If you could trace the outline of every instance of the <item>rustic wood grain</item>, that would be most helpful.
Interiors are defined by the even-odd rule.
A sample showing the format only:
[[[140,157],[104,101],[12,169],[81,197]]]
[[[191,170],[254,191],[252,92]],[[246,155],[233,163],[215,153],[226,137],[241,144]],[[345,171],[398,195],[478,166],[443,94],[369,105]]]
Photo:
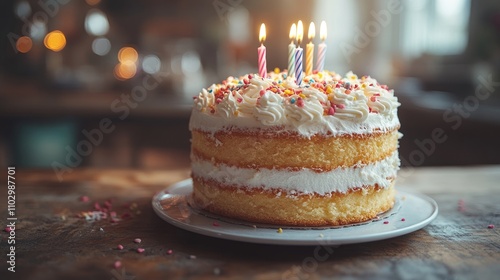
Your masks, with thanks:
[[[402,171],[398,186],[426,193],[437,201],[440,211],[436,220],[422,230],[400,237],[382,241],[334,247],[322,246],[278,246],[250,244],[207,237],[188,232],[172,226],[157,217],[150,206],[152,195],[170,184],[189,177],[189,169],[160,171],[76,169],[66,175],[63,182],[58,182],[52,170],[17,170],[17,216],[19,220],[16,230],[16,273],[8,272],[6,263],[7,233],[2,231],[0,247],[0,279],[260,279],[463,279],[497,279],[500,274],[500,166],[480,166],[478,167],[418,168]],[[90,222],[76,215],[93,209],[94,202],[102,204],[111,199],[112,208],[119,216],[128,213],[130,217],[112,224],[109,219]],[[6,191],[3,187],[0,196],[0,216],[3,225],[7,216]],[[117,259],[122,262],[122,268],[114,269],[112,265]],[[79,201],[80,196],[89,196],[90,202]],[[140,246],[146,250],[141,255],[135,251]],[[134,238],[142,238],[140,245],[133,242]],[[122,244],[125,248],[118,251],[117,244]],[[495,224],[497,228],[489,229],[488,224]]]

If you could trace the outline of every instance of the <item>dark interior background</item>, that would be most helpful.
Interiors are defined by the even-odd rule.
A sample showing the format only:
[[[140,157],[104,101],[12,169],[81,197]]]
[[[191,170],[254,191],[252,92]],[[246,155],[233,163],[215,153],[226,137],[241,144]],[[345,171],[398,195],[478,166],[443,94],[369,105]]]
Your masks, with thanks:
[[[307,27],[311,20],[319,27],[320,20],[327,20],[328,30],[326,68],[342,73],[352,70],[359,75],[370,75],[394,89],[402,104],[399,111],[404,136],[400,143],[400,152],[404,165],[420,166],[500,164],[500,2],[495,0],[382,1],[218,0],[213,1],[105,0],[58,0],[43,2],[28,0],[2,1],[0,9],[1,32],[0,51],[0,164],[34,168],[52,168],[55,162],[70,167],[164,168],[189,165],[189,138],[188,123],[192,98],[203,88],[230,76],[256,71],[259,23],[266,23],[268,31],[266,42],[269,69],[286,67],[288,34],[291,23],[301,19]],[[64,49],[55,52],[44,45],[44,38],[55,29],[61,31],[67,40]],[[122,47],[131,47],[139,57],[120,62],[117,55]],[[109,126],[107,132],[100,128],[103,121]],[[21,45],[28,40],[32,46]],[[95,143],[90,144],[89,133]]]

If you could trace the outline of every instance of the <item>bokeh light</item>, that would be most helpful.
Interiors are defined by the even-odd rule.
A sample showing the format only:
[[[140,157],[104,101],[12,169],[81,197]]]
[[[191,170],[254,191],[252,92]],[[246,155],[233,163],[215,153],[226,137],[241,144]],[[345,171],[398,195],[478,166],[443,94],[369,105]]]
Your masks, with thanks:
[[[161,62],[158,56],[154,55],[148,55],[144,57],[142,64],[142,68],[144,71],[145,72],[149,74],[155,74],[159,72],[161,67]]]
[[[30,32],[29,36],[35,41],[41,40],[46,35],[47,29],[45,22],[39,20],[35,20],[30,26]]]
[[[31,8],[30,4],[26,1],[18,1],[15,7],[15,14],[20,18],[27,18],[31,13]]]
[[[30,38],[26,36],[23,36],[19,38],[16,43],[16,48],[19,52],[24,53],[26,53],[30,51],[33,45],[31,38]]]
[[[47,34],[44,39],[44,45],[49,49],[55,52],[61,51],[65,47],[66,43],[66,39],[64,35],[61,31],[57,30],[56,30]]]
[[[188,51],[182,55],[181,64],[181,68],[183,73],[186,74],[191,74],[197,72],[201,69],[201,61],[200,57],[198,53],[194,51]]]
[[[96,54],[100,56],[104,56],[104,55],[108,54],[111,48],[111,44],[109,40],[106,38],[102,38],[104,37],[100,38],[97,38],[93,40],[92,45],[92,51]]]
[[[122,80],[130,79],[135,76],[137,69],[137,68],[134,62],[127,61],[129,62],[119,63],[115,66],[114,73],[116,78]]]
[[[118,60],[122,63],[134,62],[133,63],[137,62],[138,58],[138,53],[134,48],[130,47],[124,47],[120,49],[118,53]]]
[[[101,11],[97,9],[93,9],[88,12],[88,13],[85,19],[85,29],[90,35],[99,36],[105,35],[109,30],[109,23],[107,18],[105,14]]]

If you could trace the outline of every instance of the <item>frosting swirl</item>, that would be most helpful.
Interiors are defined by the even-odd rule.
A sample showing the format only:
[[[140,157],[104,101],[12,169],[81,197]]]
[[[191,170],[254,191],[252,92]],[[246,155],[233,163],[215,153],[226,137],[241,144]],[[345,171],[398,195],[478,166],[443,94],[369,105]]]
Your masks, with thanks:
[[[306,137],[319,133],[331,136],[356,133],[362,134],[377,131],[390,131],[399,127],[399,121],[397,117],[397,109],[400,105],[393,90],[389,90],[387,86],[379,84],[376,80],[368,76],[359,77],[349,71],[344,78],[334,72],[320,71],[304,77],[303,81],[298,85],[293,77],[289,77],[286,72],[275,72],[269,73],[266,79],[253,74],[246,75],[238,78],[230,77],[221,83],[202,90],[194,99],[194,104],[190,122],[190,129],[195,129],[214,132],[234,126],[242,128],[257,129],[277,127],[282,131],[294,131]]]
[[[271,126],[272,125],[280,125],[284,123],[286,119],[285,110],[283,103],[283,99],[281,96],[268,91],[258,99],[257,105],[255,108],[254,115],[262,124]]]

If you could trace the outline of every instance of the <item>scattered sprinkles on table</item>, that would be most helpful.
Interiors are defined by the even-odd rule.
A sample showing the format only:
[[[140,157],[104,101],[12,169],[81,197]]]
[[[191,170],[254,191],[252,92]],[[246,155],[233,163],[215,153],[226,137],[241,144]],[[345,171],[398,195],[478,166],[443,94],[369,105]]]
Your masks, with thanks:
[[[121,261],[117,260],[118,261],[115,261],[113,265],[115,269],[117,269],[121,267],[122,265]]]
[[[131,218],[132,214],[128,211],[124,213],[119,216],[116,211],[112,211],[113,205],[112,201],[109,199],[102,203],[102,205],[98,202],[94,202],[92,210],[80,212],[77,216],[83,218],[87,221],[92,222],[103,220],[108,220],[112,223],[117,223],[125,219]],[[135,212],[136,216],[140,214],[140,211],[136,203],[132,203],[131,205],[124,205],[124,207],[131,211]],[[83,201],[89,198],[84,199],[83,197],[79,200]]]

